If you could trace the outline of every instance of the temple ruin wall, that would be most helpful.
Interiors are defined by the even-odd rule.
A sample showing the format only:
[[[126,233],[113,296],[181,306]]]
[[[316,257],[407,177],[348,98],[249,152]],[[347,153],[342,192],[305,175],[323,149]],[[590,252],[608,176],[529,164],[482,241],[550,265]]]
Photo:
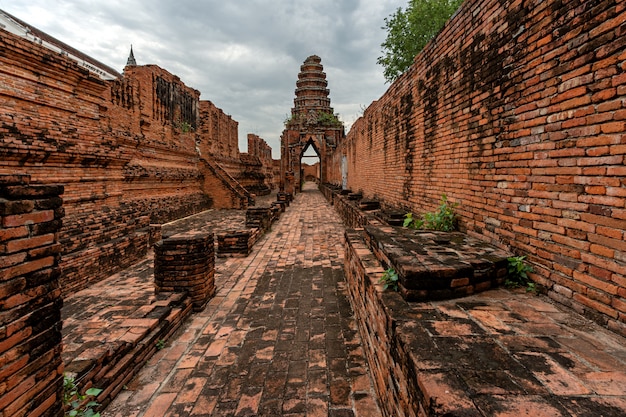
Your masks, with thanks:
[[[32,185],[64,184],[63,205],[66,214],[58,236],[63,251],[59,267],[62,272],[60,282],[64,294],[73,293],[141,259],[148,250],[150,224],[166,222],[213,207],[241,207],[247,205],[246,191],[224,175],[215,174],[201,159],[207,157],[212,146],[217,156],[239,161],[230,168],[235,171],[251,170],[240,160],[237,144],[237,123],[209,102],[200,101],[198,91],[188,87],[176,76],[155,65],[127,66],[121,79],[104,81],[92,75],[69,59],[31,42],[0,30],[0,143],[0,175],[28,174]],[[206,120],[201,117],[206,107],[213,111]],[[219,130],[210,130],[217,119]]]
[[[435,210],[443,193],[457,205],[462,231],[511,249],[519,255],[527,255],[535,270],[532,279],[545,286],[550,297],[621,333],[626,334],[626,141],[626,18],[625,3],[613,1],[536,1],[467,0],[439,34],[416,58],[412,67],[394,83],[380,99],[372,103],[352,127],[341,153],[346,160],[348,188],[382,200],[384,204],[416,213]],[[330,182],[341,185],[341,174],[337,172]],[[333,164],[341,165],[338,155]]]

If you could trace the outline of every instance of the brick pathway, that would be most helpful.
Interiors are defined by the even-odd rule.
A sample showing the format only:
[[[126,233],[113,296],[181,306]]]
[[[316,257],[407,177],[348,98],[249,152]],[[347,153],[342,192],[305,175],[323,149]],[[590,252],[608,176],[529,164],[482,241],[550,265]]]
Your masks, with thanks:
[[[268,234],[258,242],[251,255],[243,259],[218,259],[216,266],[217,294],[204,311],[193,315],[174,338],[148,362],[138,375],[103,412],[103,417],[218,416],[380,416],[355,322],[348,300],[343,271],[343,225],[336,214],[317,190],[309,186],[295,200]]]

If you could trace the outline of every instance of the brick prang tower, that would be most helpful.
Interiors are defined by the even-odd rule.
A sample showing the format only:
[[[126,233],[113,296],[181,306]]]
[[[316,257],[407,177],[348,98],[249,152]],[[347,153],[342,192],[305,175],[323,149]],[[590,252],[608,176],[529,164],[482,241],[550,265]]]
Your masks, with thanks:
[[[281,186],[287,193],[298,192],[303,177],[301,165],[302,156],[309,147],[313,147],[320,159],[320,182],[325,182],[325,178],[331,178],[329,170],[337,166],[334,162],[339,162],[338,155],[335,155],[335,150],[340,141],[345,137],[344,125],[338,118],[330,104],[328,84],[320,56],[312,55],[307,58],[301,66],[296,85],[294,106],[291,110],[291,116],[285,121],[285,129],[281,138]]]

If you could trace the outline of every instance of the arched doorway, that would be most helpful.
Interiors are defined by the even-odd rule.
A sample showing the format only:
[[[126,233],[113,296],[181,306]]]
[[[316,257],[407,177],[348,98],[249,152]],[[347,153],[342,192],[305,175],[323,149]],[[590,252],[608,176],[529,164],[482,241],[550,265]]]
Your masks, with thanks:
[[[300,188],[302,191],[302,185],[306,182],[313,182],[319,185],[322,181],[322,172],[321,165],[322,163],[320,153],[315,143],[312,139],[310,139],[303,148],[299,158]]]

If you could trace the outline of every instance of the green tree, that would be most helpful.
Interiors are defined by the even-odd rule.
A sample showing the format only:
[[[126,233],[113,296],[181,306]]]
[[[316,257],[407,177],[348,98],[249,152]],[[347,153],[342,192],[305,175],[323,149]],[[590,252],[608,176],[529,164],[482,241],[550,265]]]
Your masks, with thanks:
[[[387,38],[381,45],[383,54],[376,62],[384,67],[384,77],[388,82],[392,82],[408,69],[413,62],[414,58],[441,29],[446,22],[459,7],[463,0],[409,0],[406,9],[398,8],[396,12],[384,19],[385,25],[382,29],[387,30]]]

